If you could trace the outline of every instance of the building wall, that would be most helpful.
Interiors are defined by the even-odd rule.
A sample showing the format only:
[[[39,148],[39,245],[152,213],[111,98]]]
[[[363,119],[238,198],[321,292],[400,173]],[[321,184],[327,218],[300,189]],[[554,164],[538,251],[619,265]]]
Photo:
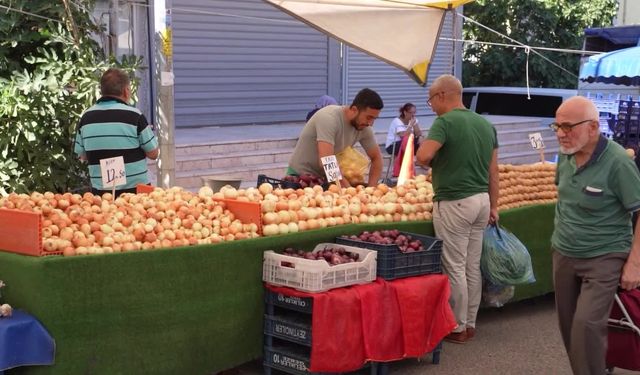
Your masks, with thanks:
[[[619,0],[619,7],[618,14],[614,23],[616,26],[631,25],[636,25],[640,24],[640,1],[636,0]]]

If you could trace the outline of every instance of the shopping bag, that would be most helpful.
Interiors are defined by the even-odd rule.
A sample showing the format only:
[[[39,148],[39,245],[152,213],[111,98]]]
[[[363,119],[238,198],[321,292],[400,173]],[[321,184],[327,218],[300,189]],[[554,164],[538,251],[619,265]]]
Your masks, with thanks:
[[[484,278],[495,285],[504,285],[504,286],[535,282],[535,279],[530,255],[527,249],[517,237],[512,233],[496,224],[487,227],[484,232],[481,262],[481,270]]]

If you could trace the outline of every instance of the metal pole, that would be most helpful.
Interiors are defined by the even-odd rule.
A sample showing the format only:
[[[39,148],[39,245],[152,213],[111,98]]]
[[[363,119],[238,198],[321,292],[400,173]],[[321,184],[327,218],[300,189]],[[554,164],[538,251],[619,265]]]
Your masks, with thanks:
[[[119,0],[109,0],[109,28],[108,32],[109,38],[109,54],[113,56],[117,56],[118,44],[118,38],[119,30],[118,32],[119,16]]]
[[[154,0],[154,28],[155,62],[153,66],[158,89],[155,108],[156,114],[155,118],[158,131],[160,154],[157,164],[158,168],[157,186],[164,188],[175,186],[175,144],[174,137],[175,129],[174,106],[174,79],[172,63],[172,51],[173,47],[172,36],[172,0]]]

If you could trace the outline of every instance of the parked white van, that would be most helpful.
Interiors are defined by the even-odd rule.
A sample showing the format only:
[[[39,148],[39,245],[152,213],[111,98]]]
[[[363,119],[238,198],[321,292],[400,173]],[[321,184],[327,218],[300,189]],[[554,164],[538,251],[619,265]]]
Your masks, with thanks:
[[[480,114],[491,115],[499,115],[554,118],[556,110],[563,101],[573,96],[577,95],[577,90],[565,89],[539,88],[529,88],[530,100],[528,95],[526,87],[469,87],[463,89],[463,102],[466,107]]]

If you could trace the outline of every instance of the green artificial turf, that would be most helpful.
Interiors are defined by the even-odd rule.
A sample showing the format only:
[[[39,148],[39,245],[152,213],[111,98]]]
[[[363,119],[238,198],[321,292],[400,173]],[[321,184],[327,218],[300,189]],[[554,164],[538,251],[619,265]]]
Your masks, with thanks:
[[[289,246],[311,250],[318,242],[331,242],[337,235],[358,233],[364,230],[396,228],[405,231],[434,235],[431,222],[407,223],[365,224],[349,225],[272,237],[185,248],[75,257],[32,257],[0,252],[0,278],[8,285],[3,291],[3,301],[34,315],[42,322],[56,341],[56,365],[50,366],[22,367],[7,371],[6,375],[27,374],[97,374],[114,375],[211,374],[261,357],[263,312],[262,255],[265,250],[279,250]],[[516,287],[516,300],[551,292],[549,245],[553,219],[553,205],[515,209],[501,214],[501,224],[516,234],[530,250],[537,280],[535,284]]]

